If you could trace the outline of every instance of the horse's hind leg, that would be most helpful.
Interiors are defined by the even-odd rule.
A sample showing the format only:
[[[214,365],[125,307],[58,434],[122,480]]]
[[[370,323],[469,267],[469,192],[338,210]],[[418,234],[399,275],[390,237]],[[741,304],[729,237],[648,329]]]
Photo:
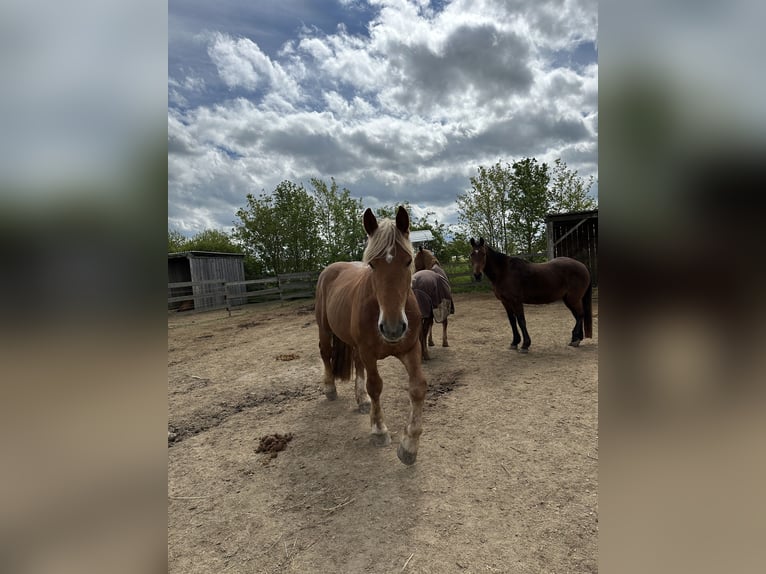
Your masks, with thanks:
[[[448,320],[445,316],[445,318],[443,322],[443,329],[442,346],[445,347],[449,347],[449,345],[447,337],[447,332]]]
[[[432,333],[432,331],[434,321],[432,316],[429,320],[427,325],[428,325],[427,329],[428,333],[428,346],[434,346],[435,344],[433,340]]]
[[[423,404],[426,393],[426,380],[422,371],[420,358],[416,346],[406,355],[398,357],[405,367],[409,376],[410,415],[397,451],[398,458],[405,464],[410,465],[416,461],[420,436],[422,432],[422,416]]]
[[[421,322],[421,331],[419,335],[419,340],[421,348],[422,360],[430,360],[430,355],[428,351],[427,338],[428,337],[427,333],[429,333],[433,322],[433,318],[423,318]]]
[[[325,395],[328,400],[335,400],[337,397],[337,392],[335,384],[335,378],[333,372],[331,359],[332,355],[332,335],[331,331],[324,329],[319,325],[319,341],[320,355],[322,359],[324,367],[324,389]]]
[[[575,318],[575,325],[572,331],[572,337],[569,345],[572,346],[577,347],[584,338],[583,331],[584,308],[581,299],[570,297],[568,295],[563,298],[565,304]]]
[[[385,446],[390,444],[391,440],[389,432],[385,424],[382,408],[380,404],[380,397],[382,390],[382,380],[378,372],[376,359],[374,355],[372,357],[366,358],[362,358],[367,372],[366,391],[370,398],[370,415],[371,429],[370,442],[376,446]]]

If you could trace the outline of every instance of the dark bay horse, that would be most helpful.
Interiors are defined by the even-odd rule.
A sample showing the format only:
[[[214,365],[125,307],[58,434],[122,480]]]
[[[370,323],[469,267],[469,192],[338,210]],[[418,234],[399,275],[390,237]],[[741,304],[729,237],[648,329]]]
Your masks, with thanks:
[[[472,250],[470,257],[474,277],[479,281],[483,272],[491,282],[495,295],[505,307],[513,333],[511,349],[517,349],[522,339],[517,328],[517,322],[523,336],[521,353],[527,353],[531,342],[526,326],[523,304],[545,304],[562,300],[576,320],[569,345],[577,347],[583,339],[592,337],[592,291],[590,273],[583,263],[567,257],[558,257],[544,263],[533,263],[495,251],[485,244],[483,237],[477,242],[471,237]]]
[[[423,359],[427,360],[431,359],[426,346],[433,346],[432,329],[434,321],[442,323],[443,327],[442,347],[448,347],[447,330],[449,313],[454,313],[454,306],[449,282],[440,274],[432,270],[428,269],[415,272],[413,276],[412,287],[419,305],[422,321],[422,331],[420,336]]]
[[[454,306],[449,279],[432,252],[420,247],[415,259],[415,266],[416,272],[413,276],[412,286],[419,304],[423,323],[423,330],[421,334],[421,343],[423,358],[426,360],[431,359],[426,346],[434,346],[432,332],[433,322],[442,323],[443,328],[442,339],[442,347],[449,347],[447,335],[448,319],[449,314],[454,314]]]
[[[409,217],[405,208],[399,207],[395,220],[385,219],[378,222],[370,209],[365,210],[363,220],[368,239],[362,262],[336,262],[326,267],[318,278],[315,307],[319,336],[320,354],[324,364],[324,385],[326,397],[330,400],[338,398],[334,379],[351,380],[352,368],[356,371],[355,394],[360,412],[370,412],[371,442],[378,446],[388,445],[391,441],[380,403],[382,383],[376,362],[391,355],[397,357],[406,368],[409,378],[410,416],[396,454],[403,463],[410,465],[415,462],[422,428],[422,409],[426,391],[426,382],[421,365],[421,348],[419,342],[421,319],[416,298],[411,288],[413,253],[409,237]]]

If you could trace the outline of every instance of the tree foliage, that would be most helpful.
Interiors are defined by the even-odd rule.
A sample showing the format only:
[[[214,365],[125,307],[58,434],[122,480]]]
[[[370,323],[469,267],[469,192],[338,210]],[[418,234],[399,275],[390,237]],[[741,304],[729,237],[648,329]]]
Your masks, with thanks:
[[[490,167],[479,166],[477,175],[470,178],[471,190],[457,197],[458,211],[458,220],[470,233],[483,238],[489,243],[505,253],[510,253],[514,251],[513,239],[510,227],[510,212],[511,172],[508,166],[504,167],[498,162]]]
[[[592,175],[586,180],[579,176],[577,171],[568,169],[566,163],[559,158],[555,160],[554,164],[551,169],[551,184],[548,191],[549,212],[558,213],[593,210],[597,208],[597,201],[587,194],[595,181]]]
[[[398,204],[381,206],[375,209],[377,218],[388,218],[395,219],[397,210],[400,205],[406,209],[410,218],[410,231],[430,230],[434,238],[433,241],[429,242],[429,247],[438,258],[447,245],[446,235],[447,231],[445,224],[439,222],[435,212],[429,210],[420,217],[413,215],[412,205],[407,201]]]
[[[527,158],[513,163],[512,174],[510,178],[509,209],[510,218],[509,233],[517,247],[523,253],[529,256],[535,252],[545,251],[545,217],[548,212],[547,190],[550,179],[547,163],[538,164],[537,160],[533,158]]]
[[[235,244],[231,236],[227,233],[223,231],[214,229],[209,229],[198,233],[186,242],[183,250],[190,251],[203,251],[227,253],[243,253],[243,248],[239,245]]]
[[[175,253],[180,252],[185,250],[184,245],[186,244],[187,238],[178,231],[174,229],[168,229],[168,253]]]
[[[323,266],[335,261],[343,261],[360,260],[363,254],[365,233],[362,222],[362,216],[363,208],[361,199],[352,198],[349,190],[344,188],[340,191],[336,182],[332,177],[330,187],[322,179],[312,178],[311,182],[313,189],[316,203],[318,232],[322,242],[321,261]]]
[[[510,164],[503,165],[499,162],[488,168],[480,165],[477,175],[470,178],[471,190],[458,196],[458,220],[466,236],[484,237],[487,242],[505,253],[521,253],[528,256],[545,251],[545,217],[548,213],[595,209],[598,204],[587,194],[593,183],[593,177],[585,181],[574,171],[570,170],[562,160],[557,159],[552,167],[533,158],[525,158]]]
[[[209,229],[199,232],[190,238],[187,238],[177,230],[168,229],[168,253],[187,251],[201,251],[231,253],[243,253],[243,248],[239,245],[235,243],[231,235],[223,231],[215,229]]]
[[[247,252],[263,263],[263,271],[270,274],[279,274],[319,269],[322,249],[318,231],[316,200],[301,186],[286,180],[279,184],[272,194],[262,194],[256,198],[251,194],[247,194],[247,207],[239,209],[236,214],[239,222],[235,224],[234,236],[240,241]]]

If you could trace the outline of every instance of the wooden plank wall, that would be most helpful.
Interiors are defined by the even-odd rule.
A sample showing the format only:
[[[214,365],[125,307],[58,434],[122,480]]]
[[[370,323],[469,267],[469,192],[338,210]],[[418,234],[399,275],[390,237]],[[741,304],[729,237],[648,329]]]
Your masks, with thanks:
[[[228,281],[212,280],[168,283],[168,292],[177,295],[168,297],[168,310],[178,309],[191,310],[191,305],[181,305],[185,302],[193,301],[195,310],[200,311],[225,308],[230,309],[240,307],[245,304],[276,300],[287,300],[314,297],[319,271],[287,274],[255,280]],[[183,288],[191,288],[193,292],[186,295],[179,294]]]

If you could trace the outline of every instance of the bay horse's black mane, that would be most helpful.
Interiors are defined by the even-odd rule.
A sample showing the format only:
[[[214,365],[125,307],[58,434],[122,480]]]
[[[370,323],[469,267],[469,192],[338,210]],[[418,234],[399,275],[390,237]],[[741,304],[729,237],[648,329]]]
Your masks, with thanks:
[[[496,272],[502,270],[504,267],[509,268],[522,266],[526,266],[529,262],[521,258],[507,255],[495,250],[487,244],[486,246],[487,252],[487,263],[484,269],[484,273],[490,281],[494,282],[498,279]]]

